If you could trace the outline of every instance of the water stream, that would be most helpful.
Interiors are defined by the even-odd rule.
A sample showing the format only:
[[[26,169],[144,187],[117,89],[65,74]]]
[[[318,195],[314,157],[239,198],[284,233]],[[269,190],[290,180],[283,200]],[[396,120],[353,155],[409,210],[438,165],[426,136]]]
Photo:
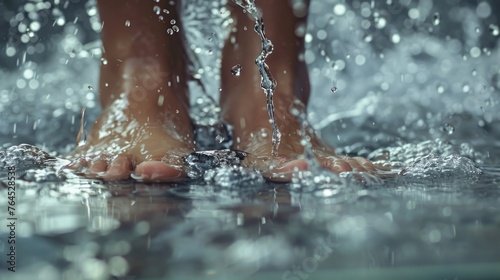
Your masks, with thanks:
[[[273,96],[277,85],[277,81],[273,77],[269,68],[264,59],[273,52],[274,47],[271,41],[266,37],[265,33],[263,15],[255,4],[253,0],[244,0],[244,2],[240,0],[233,0],[233,2],[240,6],[248,14],[255,20],[254,30],[260,37],[262,44],[262,51],[256,59],[255,62],[261,76],[261,86],[265,94],[267,102],[267,109],[272,127],[272,155],[276,156],[278,153],[279,146],[281,139],[281,133],[276,122],[274,113]]]

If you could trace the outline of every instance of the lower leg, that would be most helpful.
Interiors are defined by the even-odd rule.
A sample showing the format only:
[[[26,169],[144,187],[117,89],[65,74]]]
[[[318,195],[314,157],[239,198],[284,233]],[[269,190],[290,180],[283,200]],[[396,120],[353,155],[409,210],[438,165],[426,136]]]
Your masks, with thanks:
[[[99,0],[98,5],[103,24],[102,37],[104,51],[100,74],[100,100],[103,107],[103,112],[91,129],[87,143],[83,146],[77,148],[73,155],[78,159],[75,164],[85,168],[87,175],[101,177],[105,179],[127,179],[133,171],[146,180],[168,180],[182,175],[181,171],[172,167],[181,161],[169,160],[183,155],[192,151],[194,146],[190,121],[187,109],[187,73],[181,33],[167,34],[167,29],[172,27],[170,20],[179,21],[175,6],[160,3],[137,0]],[[157,4],[160,10],[169,10],[164,20],[160,20],[154,10]]]

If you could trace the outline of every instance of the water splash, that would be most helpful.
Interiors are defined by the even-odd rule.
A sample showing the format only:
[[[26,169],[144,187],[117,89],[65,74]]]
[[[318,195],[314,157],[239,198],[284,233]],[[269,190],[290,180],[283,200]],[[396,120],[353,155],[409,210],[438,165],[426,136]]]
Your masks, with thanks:
[[[258,171],[242,167],[243,166],[223,166],[212,169],[207,170],[204,174],[203,178],[206,183],[224,188],[233,188],[237,189],[254,186],[262,186],[265,181],[262,175]]]
[[[6,172],[7,168],[12,166],[16,168],[17,171],[26,170],[32,168],[37,168],[44,167],[49,164],[56,162],[58,159],[50,155],[44,151],[37,147],[27,144],[20,144],[20,145],[8,147],[6,150],[0,150],[0,175],[2,172]]]
[[[231,68],[231,73],[236,76],[240,76],[241,74],[242,66],[239,64],[235,65]]]
[[[225,150],[201,151],[192,153],[185,158],[185,161],[187,169],[187,173],[190,178],[199,178],[208,170],[217,168],[222,167],[239,166],[242,160],[246,157],[246,153],[238,151],[232,151],[227,149]]]
[[[324,169],[315,157],[314,150],[311,143],[311,137],[317,137],[315,131],[308,121],[306,116],[304,104],[296,99],[290,110],[291,114],[298,120],[301,128],[299,132],[301,137],[300,143],[304,148],[304,156],[308,165],[308,171],[297,172],[292,175],[290,186],[292,190],[303,192],[311,192],[318,197],[327,197],[337,202],[345,201],[357,196],[360,185],[359,183],[381,185],[381,179],[368,173],[346,172],[340,175],[334,173],[329,170]]]
[[[84,106],[82,109],[80,124],[79,130],[75,141],[77,146],[82,146],[86,144],[86,132],[84,128],[85,115],[86,109]]]
[[[457,155],[452,155],[444,157],[438,156],[434,154],[431,154],[417,159],[412,165],[402,171],[402,174],[408,177],[418,179],[422,179],[426,178],[430,179],[447,178],[460,179],[479,176],[482,172],[479,168],[477,168],[473,161],[465,157]]]
[[[266,96],[267,102],[267,109],[272,127],[272,155],[278,155],[278,150],[281,139],[281,134],[275,120],[273,98],[277,82],[272,75],[268,66],[265,62],[265,58],[273,52],[274,47],[271,41],[266,37],[262,14],[256,6],[253,0],[247,0],[243,1],[239,0],[232,0],[255,20],[254,30],[260,37],[262,44],[262,50],[261,52],[255,61],[261,76],[261,86]]]
[[[208,95],[205,90],[203,86],[201,92],[202,94],[190,108],[190,114],[194,124],[196,140],[196,145],[198,150],[206,150],[227,149],[231,147],[233,142],[231,135],[232,135],[232,126],[223,121],[220,116],[221,110],[216,101],[209,95]]]
[[[437,12],[436,12],[433,17],[433,25],[438,26],[440,23],[440,14]]]

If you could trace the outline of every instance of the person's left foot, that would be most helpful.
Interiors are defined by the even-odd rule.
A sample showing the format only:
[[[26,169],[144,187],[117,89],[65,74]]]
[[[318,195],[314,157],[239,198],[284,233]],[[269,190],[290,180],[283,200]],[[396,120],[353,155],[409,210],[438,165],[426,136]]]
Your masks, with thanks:
[[[113,65],[101,65],[101,79],[117,87],[107,86],[102,86],[100,90],[104,108],[101,114],[90,130],[86,143],[78,147],[68,157],[74,161],[67,167],[77,170],[87,177],[108,180],[124,180],[132,178],[150,182],[171,182],[185,177],[183,157],[195,150],[191,121],[187,109],[182,100],[187,94],[187,86],[184,79],[172,84],[167,78],[154,85],[153,69],[158,69],[159,73],[167,73],[171,72],[168,65],[159,60],[144,58],[134,58],[123,61],[124,67],[113,67]]]

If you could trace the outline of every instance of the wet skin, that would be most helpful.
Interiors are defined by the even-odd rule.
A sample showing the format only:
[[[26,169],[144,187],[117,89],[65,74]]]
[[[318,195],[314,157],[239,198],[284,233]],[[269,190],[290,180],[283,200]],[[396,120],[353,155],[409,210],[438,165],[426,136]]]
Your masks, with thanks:
[[[193,132],[188,113],[186,59],[182,34],[167,35],[166,30],[171,27],[170,19],[175,19],[178,26],[180,22],[175,9],[164,1],[150,3],[139,0],[102,0],[98,2],[101,18],[104,22],[102,38],[106,63],[101,64],[100,81],[100,100],[104,110],[92,127],[86,144],[77,148],[71,156],[74,160],[71,167],[81,170],[86,176],[111,180],[127,179],[131,177],[145,181],[172,181],[186,176],[182,167],[182,157],[194,151]],[[254,22],[238,7],[231,5],[232,14],[236,21],[236,32],[231,33],[222,53],[221,86],[221,107],[224,119],[234,126],[234,148],[251,154],[243,163],[248,167],[260,170],[270,180],[289,181],[294,172],[308,170],[307,161],[301,157],[305,148],[300,144],[302,127],[290,111],[290,105],[299,102],[304,112],[308,101],[310,88],[306,65],[298,59],[304,48],[303,38],[295,34],[296,27],[306,22],[306,13],[292,10],[287,1],[277,0],[256,1],[256,5],[261,8],[264,15],[272,15],[279,10],[279,17],[264,16],[267,37],[274,42],[274,52],[266,60],[278,84],[274,95],[275,115],[282,137],[277,156],[271,156],[271,131],[264,93],[260,87],[260,76],[254,60],[262,49],[260,39],[253,30]],[[332,149],[324,144],[312,133],[310,137],[314,153],[322,166],[334,172],[355,171],[377,174],[377,169],[369,160],[336,155]],[[152,8],[156,5],[171,12],[162,23]],[[243,68],[239,77],[231,75],[231,68],[237,64],[241,64]],[[131,26],[124,26],[127,19]]]

